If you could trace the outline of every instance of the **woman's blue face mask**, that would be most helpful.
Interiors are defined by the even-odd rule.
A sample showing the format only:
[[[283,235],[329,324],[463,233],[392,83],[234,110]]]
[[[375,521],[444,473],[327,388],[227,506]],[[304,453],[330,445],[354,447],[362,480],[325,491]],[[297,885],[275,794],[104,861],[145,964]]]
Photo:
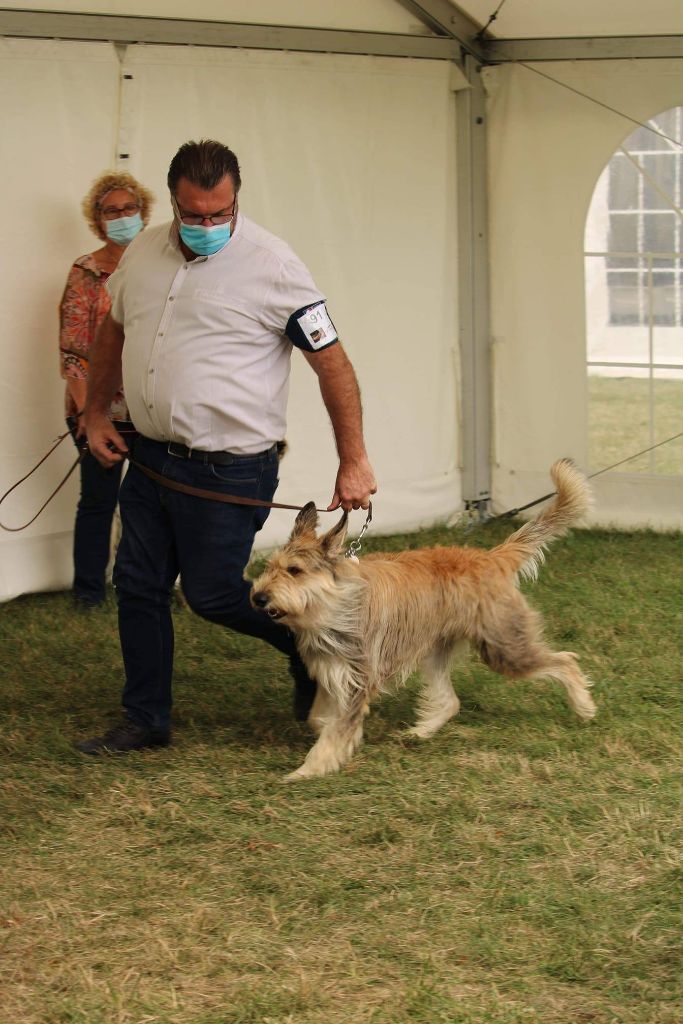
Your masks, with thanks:
[[[128,245],[144,226],[139,212],[134,215],[127,217],[122,217],[109,221],[105,221],[105,228],[108,238],[117,244],[124,246]]]
[[[181,221],[178,228],[180,237],[187,247],[197,255],[206,256],[215,254],[227,245],[231,236],[231,220],[224,224],[207,227],[200,225],[188,225]]]

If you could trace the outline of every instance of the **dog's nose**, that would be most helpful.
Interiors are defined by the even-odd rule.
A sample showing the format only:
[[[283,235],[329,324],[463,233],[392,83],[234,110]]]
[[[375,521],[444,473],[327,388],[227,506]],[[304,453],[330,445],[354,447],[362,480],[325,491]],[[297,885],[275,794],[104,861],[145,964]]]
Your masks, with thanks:
[[[252,601],[255,606],[262,608],[266,607],[268,603],[269,599],[269,595],[265,592],[257,592],[252,594]]]

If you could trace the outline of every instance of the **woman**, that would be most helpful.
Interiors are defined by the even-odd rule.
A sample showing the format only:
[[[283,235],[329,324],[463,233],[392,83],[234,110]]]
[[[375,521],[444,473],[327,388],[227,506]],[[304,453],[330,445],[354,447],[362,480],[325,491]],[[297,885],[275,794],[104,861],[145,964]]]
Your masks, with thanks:
[[[81,205],[87,222],[102,243],[102,247],[77,259],[71,268],[60,306],[60,340],[61,373],[66,382],[66,419],[78,448],[86,446],[80,421],[85,401],[88,375],[88,354],[99,326],[111,307],[105,283],[116,268],[126,247],[148,222],[154,197],[129,174],[122,172],[108,172],[96,179]],[[109,557],[112,520],[116,506],[121,475],[121,464],[105,471],[88,451],[80,463],[81,492],[76,515],[74,539],[74,596],[79,607],[88,608],[101,604],[105,598],[105,575]],[[109,414],[119,430],[130,431],[124,395],[119,390],[112,401]]]

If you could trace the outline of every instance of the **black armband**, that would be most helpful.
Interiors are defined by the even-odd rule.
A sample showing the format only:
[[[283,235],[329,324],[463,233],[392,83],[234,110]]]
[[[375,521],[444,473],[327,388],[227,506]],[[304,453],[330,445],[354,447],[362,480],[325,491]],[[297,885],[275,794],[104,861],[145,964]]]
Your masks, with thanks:
[[[290,316],[285,332],[286,336],[296,347],[306,351],[317,351],[339,341],[338,336],[335,328],[328,314],[324,299],[298,310]]]

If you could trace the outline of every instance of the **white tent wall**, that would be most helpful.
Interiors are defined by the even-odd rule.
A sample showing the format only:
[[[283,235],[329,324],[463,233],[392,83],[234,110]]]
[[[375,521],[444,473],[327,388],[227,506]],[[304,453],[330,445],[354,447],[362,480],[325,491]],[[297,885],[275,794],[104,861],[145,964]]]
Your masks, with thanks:
[[[494,505],[500,509],[518,506],[548,491],[548,467],[559,456],[570,455],[583,467],[587,456],[587,404],[584,260],[584,233],[591,196],[603,168],[621,141],[633,131],[633,123],[542,77],[525,66],[506,65],[484,69],[483,76],[489,96],[489,155],[494,436],[492,457]],[[683,103],[683,62],[674,60],[540,63],[537,69],[642,122],[659,112]],[[592,519],[596,523],[663,528],[682,527],[683,479],[671,477],[649,477],[619,472],[595,478],[596,508]]]
[[[162,195],[169,154],[189,136],[214,135],[226,141],[240,156],[243,174],[242,211],[287,239],[306,262],[328,298],[332,316],[357,371],[363,389],[367,443],[381,483],[377,527],[382,530],[408,528],[449,515],[458,505],[456,422],[453,350],[455,343],[454,100],[448,86],[448,67],[439,63],[395,59],[145,46],[129,47],[123,68],[132,97],[124,102],[138,128],[124,127],[133,172]],[[283,464],[279,492],[284,500],[313,499],[326,505],[331,496],[336,460],[315,378],[296,352],[289,406],[290,453]],[[274,513],[258,544],[279,542],[291,524],[291,513]]]
[[[1,281],[5,370],[0,486],[3,490],[31,466],[61,427],[63,385],[58,376],[56,308],[71,260],[96,246],[80,215],[79,203],[91,180],[125,151],[124,165],[157,194],[153,223],[170,218],[165,179],[168,162],[179,144],[189,138],[216,137],[235,148],[243,170],[242,211],[292,243],[328,297],[332,315],[362,384],[368,447],[380,482],[375,527],[382,532],[412,528],[449,517],[460,505],[456,387],[455,103],[446,62],[167,46],[129,46],[118,63],[114,47],[102,44],[14,40],[0,48],[4,93],[16,99],[0,113],[5,170],[13,168],[2,221],[5,251],[13,253],[10,271]],[[331,434],[313,373],[295,351],[289,407],[289,453],[283,464],[278,496],[285,501],[329,503],[337,464]],[[25,534],[2,534],[0,597],[69,586],[71,533],[77,490],[74,480]],[[64,452],[39,480],[3,505],[4,522],[23,522],[72,455]],[[276,544],[287,535],[293,514],[275,512],[258,540],[261,547]]]
[[[119,94],[119,64],[110,44],[0,39],[0,164],[2,168],[2,212],[0,218],[0,243],[4,255],[0,289],[0,340],[3,368],[0,384],[0,494],[36,463],[63,428],[64,386],[59,377],[57,346],[57,308],[71,260],[96,246],[80,213],[80,202],[92,179],[104,168],[111,165]],[[67,585],[72,575],[71,553],[76,484],[72,479],[32,527],[19,534],[0,532],[0,599]],[[3,521],[11,525],[27,521],[73,462],[75,449],[68,439],[42,470],[6,501],[1,510]]]

